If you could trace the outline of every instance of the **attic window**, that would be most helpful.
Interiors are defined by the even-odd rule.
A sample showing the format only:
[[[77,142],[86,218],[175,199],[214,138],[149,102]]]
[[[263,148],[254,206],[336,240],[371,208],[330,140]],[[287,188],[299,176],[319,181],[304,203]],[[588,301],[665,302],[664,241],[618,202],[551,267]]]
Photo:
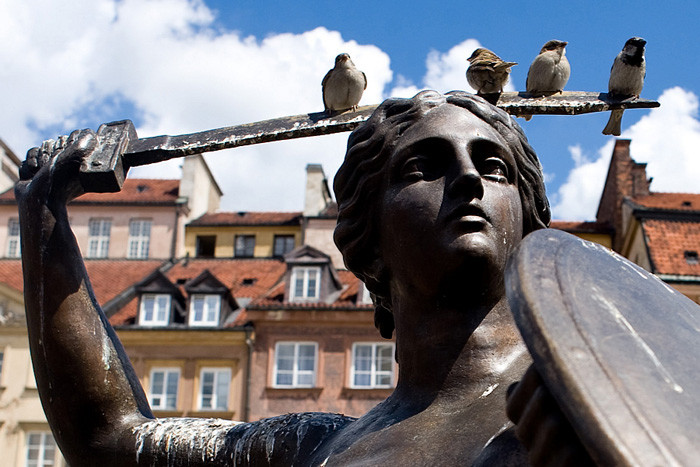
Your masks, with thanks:
[[[699,263],[699,261],[698,252],[694,250],[686,250],[684,253],[684,257],[687,263],[691,265],[694,265]]]
[[[141,193],[147,190],[149,186],[141,184],[137,186],[137,190],[140,194]]]
[[[684,207],[689,207],[693,204],[689,201],[684,201],[680,204]]]
[[[291,285],[290,289],[292,302],[309,301],[318,301],[320,296],[319,290],[321,271],[321,267],[293,267],[291,277]]]
[[[248,286],[254,285],[257,281],[257,279],[255,278],[244,278],[241,283],[241,285]]]

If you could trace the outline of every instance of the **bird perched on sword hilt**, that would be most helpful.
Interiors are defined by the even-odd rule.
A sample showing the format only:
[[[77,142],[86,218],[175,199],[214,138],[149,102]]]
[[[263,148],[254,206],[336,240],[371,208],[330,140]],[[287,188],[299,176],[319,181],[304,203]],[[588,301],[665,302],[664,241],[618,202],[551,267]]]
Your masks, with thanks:
[[[485,48],[477,48],[468,59],[470,64],[466,72],[466,77],[469,84],[479,95],[500,94],[508,80],[511,67],[518,64],[515,62],[507,62],[503,60],[490,50]]]
[[[646,41],[639,37],[633,37],[627,40],[622,50],[616,57],[612,65],[608,88],[610,96],[616,99],[623,99],[631,97],[639,97],[643,87],[646,70],[645,58],[644,54]],[[612,110],[609,120],[602,133],[606,135],[612,135],[619,136],[621,133],[621,122],[623,114],[623,110]]]
[[[322,92],[325,111],[330,114],[335,111],[341,111],[349,109],[356,110],[363,93],[367,86],[367,81],[365,73],[357,69],[347,53],[341,53],[335,58],[335,67],[328,71],[322,81]]]

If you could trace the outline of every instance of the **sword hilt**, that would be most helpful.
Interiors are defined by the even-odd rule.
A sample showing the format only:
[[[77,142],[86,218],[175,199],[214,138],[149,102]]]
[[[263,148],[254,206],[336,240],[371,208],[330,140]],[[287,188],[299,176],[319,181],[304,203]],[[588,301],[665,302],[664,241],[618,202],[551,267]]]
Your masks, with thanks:
[[[79,176],[79,180],[85,192],[103,193],[121,191],[129,167],[122,156],[127,150],[129,143],[138,139],[136,130],[131,120],[123,120],[100,125],[96,134],[98,139],[98,146],[81,164]]]

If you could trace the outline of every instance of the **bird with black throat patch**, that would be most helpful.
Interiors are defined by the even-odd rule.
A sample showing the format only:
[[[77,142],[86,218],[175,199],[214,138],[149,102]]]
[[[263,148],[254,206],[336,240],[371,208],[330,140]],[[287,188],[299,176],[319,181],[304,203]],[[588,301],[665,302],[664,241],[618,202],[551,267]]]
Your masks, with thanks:
[[[466,72],[466,77],[469,85],[480,95],[498,94],[502,92],[505,85],[507,83],[511,67],[518,64],[515,62],[508,62],[503,60],[493,52],[485,48],[477,48],[467,60],[470,64]]]
[[[645,56],[644,55],[646,42],[643,38],[637,37],[633,37],[627,40],[623,48],[614,60],[611,70],[608,88],[610,97],[614,99],[624,99],[632,97],[636,98],[640,96],[643,87],[646,70]],[[612,110],[607,124],[602,133],[606,135],[620,136],[621,132],[621,122],[624,111],[622,109]]]
[[[356,110],[363,93],[367,86],[367,81],[365,73],[356,68],[348,53],[340,53],[335,59],[335,64],[333,68],[328,71],[322,81],[322,93],[325,112],[331,114],[336,111],[342,111],[350,109]]]

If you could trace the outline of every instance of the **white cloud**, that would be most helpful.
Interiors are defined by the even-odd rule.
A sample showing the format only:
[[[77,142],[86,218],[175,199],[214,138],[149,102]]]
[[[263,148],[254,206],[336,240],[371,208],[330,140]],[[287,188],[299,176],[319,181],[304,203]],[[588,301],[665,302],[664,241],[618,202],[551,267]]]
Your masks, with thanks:
[[[199,0],[80,0],[59,4],[46,0],[7,0],[0,5],[0,39],[5,46],[0,51],[0,102],[13,111],[0,114],[1,137],[20,154],[40,141],[43,129],[58,127],[64,132],[79,126],[89,108],[100,119],[105,112],[104,100],[115,97],[134,105],[142,120],[137,128],[140,136],[184,133],[283,116],[322,111],[321,81],[339,52],[348,52],[357,66],[368,75],[368,87],[360,104],[376,103],[382,100],[384,88],[392,79],[388,55],[376,47],[344,40],[340,33],[319,28],[300,34],[277,34],[261,39],[213,29],[214,14]],[[227,154],[206,156],[220,165],[213,170],[226,195],[224,209],[302,209],[304,169],[306,162],[323,162],[329,174],[341,163],[348,134],[237,149]],[[132,176],[178,177],[178,161],[137,169]],[[266,192],[275,202],[260,206],[261,192]]]
[[[699,100],[695,94],[677,87],[664,90],[659,99],[661,106],[650,111],[636,123],[623,131],[621,137],[632,141],[630,147],[631,157],[638,162],[647,164],[647,175],[654,178],[651,187],[652,191],[687,192],[700,192],[700,158],[697,153],[700,146],[700,122],[698,118]],[[553,207],[554,216],[559,219],[594,219],[607,172],[614,143],[612,139],[599,150],[595,160],[588,160],[578,147],[569,147],[570,152],[575,164],[566,181],[559,189],[556,195],[557,202]]]

